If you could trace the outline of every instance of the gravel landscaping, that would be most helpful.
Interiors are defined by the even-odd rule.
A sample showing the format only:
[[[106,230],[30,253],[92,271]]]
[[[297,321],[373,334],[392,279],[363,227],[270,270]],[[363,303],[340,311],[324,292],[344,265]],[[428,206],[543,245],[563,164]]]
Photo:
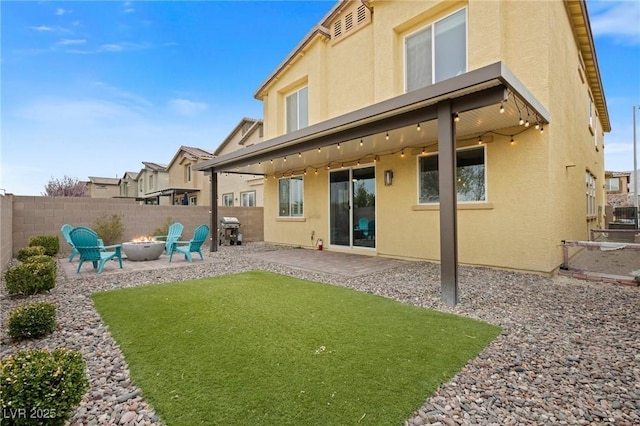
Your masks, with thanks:
[[[168,269],[90,276],[83,279],[68,279],[60,271],[56,287],[49,293],[30,297],[29,301],[50,301],[58,307],[58,328],[53,334],[38,340],[14,341],[7,336],[6,319],[10,310],[26,300],[8,297],[3,282],[0,291],[0,310],[2,317],[0,359],[21,349],[67,347],[81,351],[88,365],[90,388],[71,420],[70,425],[160,425],[156,414],[131,379],[121,352],[93,307],[90,295],[97,291],[184,280],[259,269],[342,286],[391,298],[402,302],[480,319],[503,327],[503,333],[451,380],[443,385],[405,424],[478,425],[601,424],[640,425],[640,288],[581,281],[565,277],[550,279],[535,275],[472,267],[460,267],[460,304],[453,309],[440,302],[439,265],[425,262],[413,262],[394,268],[352,278],[303,270],[258,259],[257,253],[281,250],[284,258],[288,249],[261,243],[224,247],[217,253],[204,253],[214,261]]]

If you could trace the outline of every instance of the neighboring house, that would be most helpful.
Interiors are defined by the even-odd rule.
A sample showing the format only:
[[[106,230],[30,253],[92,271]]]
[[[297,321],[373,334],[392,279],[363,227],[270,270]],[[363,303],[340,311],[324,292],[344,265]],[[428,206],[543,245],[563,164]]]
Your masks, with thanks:
[[[120,180],[119,178],[96,177],[88,176],[89,181],[87,184],[88,193],[91,198],[111,198],[119,196],[120,190],[119,188]]]
[[[251,175],[231,173],[218,174],[218,206],[235,206],[248,207],[263,206],[263,194],[264,180],[262,175]],[[262,120],[249,118],[244,117],[224,140],[213,153],[215,157],[227,154],[240,149],[250,147],[263,141],[263,124]]]
[[[137,179],[139,174],[135,172],[125,172],[123,176],[120,180],[119,186],[120,188],[119,197],[124,198],[138,198],[138,184]]]
[[[144,166],[138,174],[138,194],[137,198],[145,204],[151,204],[168,205],[172,204],[172,199],[171,194],[165,194],[163,191],[169,187],[169,176],[166,165],[152,162],[141,162]]]
[[[371,1],[339,1],[258,88],[254,96],[264,104],[264,142],[200,163],[194,168],[215,173],[229,171],[264,175],[264,239],[268,242],[314,248],[321,238],[325,249],[441,262],[443,301],[454,305],[457,300],[457,262],[549,274],[557,270],[563,261],[561,240],[587,240],[589,229],[602,226],[605,198],[603,133],[610,131],[610,123],[585,1]]]
[[[623,172],[605,171],[605,181],[607,201],[608,204],[614,207],[620,207],[633,206],[633,196],[632,192],[633,188],[630,189],[632,172]]]
[[[163,194],[170,196],[171,204],[200,205],[210,205],[211,186],[209,179],[202,171],[195,171],[191,167],[198,162],[208,160],[213,158],[213,154],[203,149],[185,146],[181,146],[176,153],[166,168],[169,176],[169,186],[163,190]]]

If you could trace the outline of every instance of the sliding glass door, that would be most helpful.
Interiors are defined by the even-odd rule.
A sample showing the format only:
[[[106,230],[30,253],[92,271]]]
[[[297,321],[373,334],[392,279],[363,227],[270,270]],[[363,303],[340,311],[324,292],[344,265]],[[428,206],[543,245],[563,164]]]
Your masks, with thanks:
[[[358,168],[337,170],[330,173],[330,245],[353,247],[364,247],[375,248],[376,244],[375,221],[376,214],[375,209],[375,167],[364,167]]]

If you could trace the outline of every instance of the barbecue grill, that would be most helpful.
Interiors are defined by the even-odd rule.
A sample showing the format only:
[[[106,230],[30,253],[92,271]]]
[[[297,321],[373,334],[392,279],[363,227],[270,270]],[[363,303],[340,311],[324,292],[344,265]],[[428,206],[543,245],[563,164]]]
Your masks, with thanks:
[[[222,217],[220,221],[219,245],[241,245],[241,235],[239,232],[240,224],[239,220],[235,217]]]

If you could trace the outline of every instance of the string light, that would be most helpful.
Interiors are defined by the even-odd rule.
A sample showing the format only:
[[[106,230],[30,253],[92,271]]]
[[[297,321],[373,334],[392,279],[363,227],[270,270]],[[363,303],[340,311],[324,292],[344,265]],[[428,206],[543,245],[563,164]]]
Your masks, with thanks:
[[[513,147],[515,144],[515,142],[512,134],[511,137],[510,143]]]
[[[426,153],[426,148],[423,147],[422,150],[422,155],[425,155]]]
[[[386,140],[389,140],[389,134],[387,131],[386,136]]]
[[[421,130],[421,126],[419,122],[417,125],[417,126],[416,130],[419,131]]]
[[[400,157],[403,158],[404,158],[405,154],[404,155],[404,150],[401,150],[401,154]]]
[[[519,125],[523,125],[524,123],[524,121],[522,117],[520,115],[519,121]]]
[[[483,143],[482,136],[479,136],[478,139],[478,144],[481,145]]]
[[[286,155],[283,159],[284,162],[288,161],[287,160]]]
[[[544,132],[544,128],[541,124],[540,130],[540,134],[543,134]]]
[[[536,131],[537,130],[540,128],[540,124],[539,124],[538,120],[536,120],[535,127]]]
[[[270,163],[273,164],[273,159],[272,160],[271,158]]]
[[[501,101],[501,103],[499,111],[502,115],[503,114],[505,110],[504,105],[504,101]]]
[[[340,149],[341,148],[340,143],[337,143],[337,149]]]
[[[456,112],[454,115],[454,122],[459,122],[460,120],[459,114]]]
[[[316,167],[315,171],[315,175],[318,175],[318,171]]]
[[[360,142],[360,146],[363,146],[363,139],[361,138]]]
[[[318,147],[318,151],[320,154],[321,150],[321,147]]]
[[[302,156],[302,155],[299,151],[298,156],[300,159]]]

